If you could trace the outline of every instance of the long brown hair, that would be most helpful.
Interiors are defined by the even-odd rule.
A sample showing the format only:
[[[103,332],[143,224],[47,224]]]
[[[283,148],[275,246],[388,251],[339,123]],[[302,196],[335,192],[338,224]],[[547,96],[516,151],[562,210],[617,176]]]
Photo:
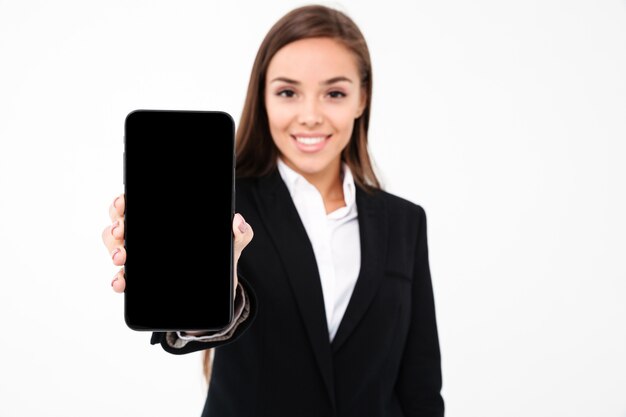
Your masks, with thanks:
[[[236,135],[236,172],[238,178],[264,176],[276,169],[278,151],[271,137],[264,99],[266,75],[270,61],[277,52],[289,43],[303,39],[320,37],[331,38],[341,43],[351,51],[357,59],[362,91],[365,95],[366,101],[362,115],[355,120],[352,136],[348,145],[342,152],[342,159],[349,167],[357,184],[367,191],[382,188],[375,173],[368,150],[368,132],[372,91],[372,71],[369,51],[363,35],[353,20],[341,11],[320,5],[307,5],[292,10],[286,14],[273,25],[265,37],[259,48],[252,68],[243,109]],[[210,381],[212,356],[212,350],[205,350],[203,368],[207,383]]]

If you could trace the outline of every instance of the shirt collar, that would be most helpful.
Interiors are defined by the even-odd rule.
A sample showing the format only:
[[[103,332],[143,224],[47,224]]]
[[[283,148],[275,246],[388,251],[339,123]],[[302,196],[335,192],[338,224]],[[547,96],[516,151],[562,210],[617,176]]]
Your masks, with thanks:
[[[279,172],[289,191],[292,196],[296,193],[299,188],[307,185],[312,186],[303,176],[292,169],[279,157],[277,160],[277,165]],[[343,186],[344,198],[346,206],[346,209],[350,210],[355,203],[355,188],[354,179],[350,169],[346,163],[342,161]]]

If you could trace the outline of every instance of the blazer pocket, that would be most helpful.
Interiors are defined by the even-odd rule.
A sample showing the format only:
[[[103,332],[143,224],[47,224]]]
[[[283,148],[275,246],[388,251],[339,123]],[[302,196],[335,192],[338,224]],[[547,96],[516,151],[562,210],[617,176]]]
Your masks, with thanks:
[[[413,279],[411,274],[404,271],[393,270],[387,269],[385,272],[385,276],[390,278],[403,280],[409,283],[411,283]]]

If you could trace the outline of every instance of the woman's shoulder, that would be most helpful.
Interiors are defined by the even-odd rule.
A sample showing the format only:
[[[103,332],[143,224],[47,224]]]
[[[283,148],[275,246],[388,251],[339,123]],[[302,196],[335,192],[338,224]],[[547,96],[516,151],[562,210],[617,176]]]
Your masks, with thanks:
[[[386,191],[381,189],[374,192],[375,197],[382,201],[383,210],[379,210],[378,214],[386,219],[386,223],[392,236],[418,236],[420,232],[426,230],[427,219],[426,218],[426,212],[422,205],[410,198]]]
[[[406,197],[381,189],[371,190],[370,194],[365,191],[364,195],[369,195],[382,201],[383,201],[388,210],[393,213],[401,212],[415,214],[421,216],[425,215],[425,210],[421,204]]]
[[[247,189],[258,187],[263,184],[264,186],[271,185],[269,186],[276,185],[280,180],[280,176],[277,169],[271,169],[269,173],[257,175],[236,175],[235,180],[236,186],[239,187],[240,186]]]
[[[258,177],[236,177],[235,182],[237,187],[242,186],[240,187],[249,188],[253,186],[258,182]]]
[[[238,199],[247,199],[252,198],[253,195],[261,196],[273,191],[276,190],[279,183],[279,178],[278,174],[270,173],[270,174],[258,176],[237,176],[235,179],[235,183],[236,195]]]

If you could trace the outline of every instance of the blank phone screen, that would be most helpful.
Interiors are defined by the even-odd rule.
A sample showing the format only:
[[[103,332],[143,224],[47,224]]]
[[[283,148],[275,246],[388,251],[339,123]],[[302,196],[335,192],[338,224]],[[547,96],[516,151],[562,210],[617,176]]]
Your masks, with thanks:
[[[124,161],[124,178],[126,203],[125,222],[125,246],[127,254],[125,268],[126,285],[124,306],[125,322],[133,330],[169,331],[184,330],[213,330],[222,328],[230,322],[232,315],[233,288],[232,253],[233,248],[232,225],[234,210],[234,122],[229,114],[216,111],[146,110],[135,110],[127,115],[125,122]]]

